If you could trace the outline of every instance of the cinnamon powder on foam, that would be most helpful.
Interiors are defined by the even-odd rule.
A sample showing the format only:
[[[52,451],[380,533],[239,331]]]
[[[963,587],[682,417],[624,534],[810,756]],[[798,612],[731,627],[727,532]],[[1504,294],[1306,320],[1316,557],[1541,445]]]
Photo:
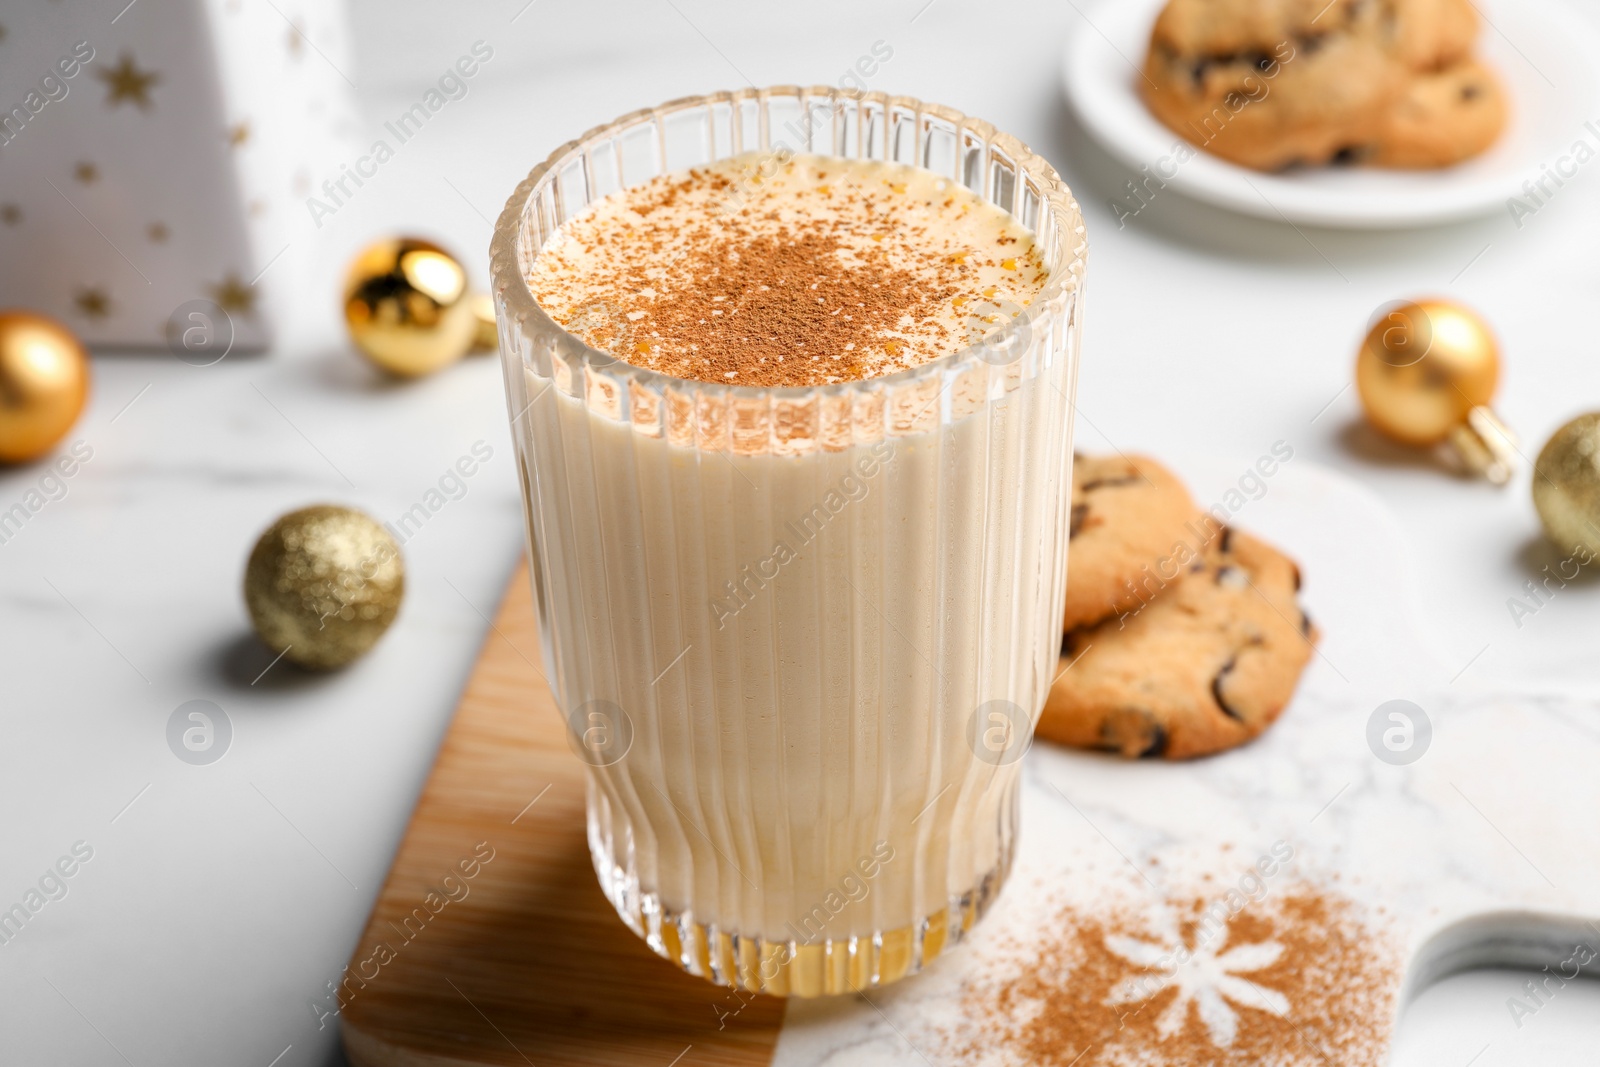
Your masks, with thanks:
[[[564,223],[529,269],[530,290],[553,320],[591,345],[632,364],[680,378],[735,385],[772,386],[816,385],[875,377],[924,363],[973,343],[1023,310],[1041,290],[1048,274],[1030,234],[1005,213],[960,186],[909,166],[797,156],[781,163],[774,157],[748,155],[653,180],[595,203]]]
[[[1247,906],[1229,921],[1224,951],[1268,941],[1282,947],[1272,963],[1237,976],[1283,997],[1288,1009],[1279,1014],[1257,996],[1226,1001],[1237,1021],[1231,1044],[1218,1045],[1191,999],[1179,1030],[1163,1034],[1157,1022],[1180,995],[1179,982],[1135,964],[1108,946],[1108,939],[1156,941],[1147,925],[1132,916],[1064,909],[1031,948],[1019,946],[1015,958],[1029,961],[1025,971],[985,975],[967,989],[961,1022],[944,1032],[945,1054],[957,1061],[998,1056],[998,1061],[1053,1067],[1142,1067],[1176,1063],[1189,1067],[1253,1067],[1264,1064],[1365,1067],[1382,1063],[1389,1043],[1393,999],[1401,974],[1391,947],[1376,938],[1353,902],[1324,889],[1300,885]],[[1205,910],[1215,901],[1198,898],[1182,909],[1179,927],[1184,946],[1198,945]],[[1118,988],[1145,978],[1148,999],[1118,997]]]

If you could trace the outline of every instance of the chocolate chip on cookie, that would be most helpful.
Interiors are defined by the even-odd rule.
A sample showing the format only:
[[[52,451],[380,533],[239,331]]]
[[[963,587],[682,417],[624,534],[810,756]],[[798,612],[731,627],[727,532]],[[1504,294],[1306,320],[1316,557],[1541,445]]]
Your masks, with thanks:
[[[1133,614],[1070,632],[1063,646],[1062,672],[1053,685],[1037,730],[1037,736],[1071,746],[1107,750],[1128,757],[1190,758],[1232,748],[1260,734],[1279,716],[1291,697],[1318,635],[1296,601],[1300,573],[1293,562],[1264,542],[1227,527],[1168,589]]]
[[[1198,512],[1187,490],[1173,474],[1151,458],[1140,456],[1076,456],[1074,462],[1064,623],[1069,630],[1112,615],[1129,612],[1151,597],[1167,581],[1154,573],[1185,535],[1185,526]]]

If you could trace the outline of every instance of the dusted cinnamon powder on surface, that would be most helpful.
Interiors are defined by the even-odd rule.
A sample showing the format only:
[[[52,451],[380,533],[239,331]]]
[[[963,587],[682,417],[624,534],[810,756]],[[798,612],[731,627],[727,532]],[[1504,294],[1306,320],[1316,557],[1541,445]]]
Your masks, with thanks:
[[[1026,971],[987,975],[966,994],[962,1024],[947,1037],[951,1053],[967,1059],[1057,1067],[1141,1067],[1175,1063],[1188,1067],[1252,1067],[1256,1065],[1360,1067],[1384,1062],[1401,971],[1392,951],[1351,901],[1320,888],[1301,884],[1250,904],[1225,921],[1206,915],[1215,902],[1200,899],[1176,908],[1177,937],[1160,937],[1146,918],[1064,909],[1031,950],[1019,945],[1014,959],[1031,961]]]
[[[530,290],[553,320],[591,345],[632,364],[681,378],[735,385],[796,386],[866,379],[913,367],[969,345],[1021,313],[1042,288],[1048,273],[1032,238],[1012,217],[961,186],[926,171],[906,166],[809,156],[751,155],[655,179],[598,201],[564,223],[543,248],[529,271]]]

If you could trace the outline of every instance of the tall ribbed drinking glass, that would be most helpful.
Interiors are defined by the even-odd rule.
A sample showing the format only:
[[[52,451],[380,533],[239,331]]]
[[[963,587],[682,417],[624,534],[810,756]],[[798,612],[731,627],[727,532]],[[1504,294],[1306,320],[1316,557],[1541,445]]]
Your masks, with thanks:
[[[1016,844],[1018,764],[1053,677],[1060,643],[1070,503],[1071,435],[1086,249],[1080,210],[1054,170],[1017,140],[950,109],[901,97],[783,86],[690,98],[622,117],[560,148],[515,190],[497,224],[492,250],[493,282],[547,674],[588,772],[588,838],[599,881],[621,917],[660,954],[715,982],[781,995],[813,996],[886,983],[918,970],[961,938],[997,896]],[[964,185],[1032,231],[1048,273],[1042,292],[1016,319],[963,350],[885,377],[814,387],[735,387],[678,379],[621,362],[565,332],[535,303],[526,281],[531,263],[559,225],[595,200],[662,174],[748,152],[805,153],[912,164]]]

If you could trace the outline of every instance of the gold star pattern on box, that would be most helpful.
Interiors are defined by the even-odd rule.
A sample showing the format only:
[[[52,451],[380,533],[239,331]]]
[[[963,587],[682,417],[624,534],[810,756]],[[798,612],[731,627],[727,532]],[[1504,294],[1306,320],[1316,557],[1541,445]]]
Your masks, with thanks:
[[[206,0],[213,17],[196,29],[185,6],[137,4],[111,28],[118,32],[102,42],[91,35],[75,85],[90,99],[51,108],[40,135],[32,134],[0,180],[0,305],[26,306],[66,322],[92,346],[165,347],[171,308],[196,297],[226,304],[235,322],[237,351],[258,350],[271,340],[270,274],[253,288],[248,283],[267,263],[257,252],[282,248],[293,238],[326,160],[348,158],[354,110],[345,80],[313,54],[324,48],[341,67],[345,37],[335,19],[318,4]],[[18,19],[10,11],[30,4],[0,0],[0,72],[19,57],[44,56],[50,66],[62,47],[48,19]],[[59,236],[59,255],[32,256],[26,244]],[[71,0],[31,0],[44,13],[64,14]],[[22,94],[0,101],[0,117]],[[120,0],[104,17],[116,16],[129,0]],[[107,145],[133,146],[113,158]],[[125,267],[107,240],[134,265]]]
[[[221,283],[210,287],[212,297],[219,307],[230,314],[239,313],[246,315],[254,315],[255,308],[256,292],[253,286],[242,283],[235,274],[231,273],[226,275]]]
[[[103,290],[96,287],[87,287],[79,290],[74,299],[74,303],[80,313],[91,319],[98,319],[103,318],[110,314],[111,306],[110,298]]]
[[[160,82],[160,75],[152,70],[139,71],[130,52],[124,51],[117,66],[97,71],[97,75],[108,84],[107,106],[116,107],[125,101],[134,103],[142,110],[149,110],[151,106],[150,90]]]

